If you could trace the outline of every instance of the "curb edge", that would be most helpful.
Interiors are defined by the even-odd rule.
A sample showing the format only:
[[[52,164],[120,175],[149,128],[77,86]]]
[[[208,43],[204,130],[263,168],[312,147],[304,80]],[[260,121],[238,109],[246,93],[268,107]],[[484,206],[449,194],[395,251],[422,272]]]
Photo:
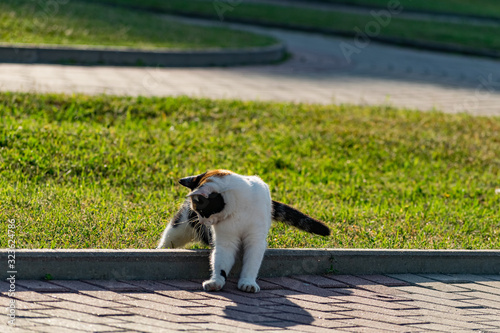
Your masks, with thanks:
[[[167,50],[163,49],[153,50],[143,50],[123,48],[108,48],[80,46],[40,45],[0,45],[0,62],[21,63],[59,63],[82,64],[117,65],[161,66],[168,67],[192,67],[227,66],[272,63],[283,59],[287,50],[283,43],[268,46],[239,49],[183,50]]]
[[[273,277],[297,275],[342,274],[425,274],[429,273],[440,274],[500,274],[500,250],[395,250],[335,249],[267,249],[259,277]],[[210,250],[62,250],[33,250],[15,249],[17,274],[16,279],[43,279],[49,275],[54,279],[68,280],[83,279],[160,280],[169,279],[200,279],[209,277],[209,260]],[[7,259],[8,249],[0,249],[0,254]],[[241,262],[237,262],[233,271],[237,273],[241,268]],[[3,280],[9,276],[8,271],[4,270],[1,274]]]

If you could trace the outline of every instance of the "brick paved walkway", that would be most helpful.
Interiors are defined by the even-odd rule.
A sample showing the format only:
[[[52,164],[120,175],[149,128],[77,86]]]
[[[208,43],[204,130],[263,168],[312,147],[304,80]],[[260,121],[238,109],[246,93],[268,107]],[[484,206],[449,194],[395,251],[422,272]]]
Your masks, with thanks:
[[[289,61],[278,65],[248,66],[225,68],[158,68],[44,65],[40,64],[0,64],[0,91],[27,91],[101,94],[170,96],[181,95],[215,98],[232,98],[324,103],[341,103],[391,105],[427,110],[435,108],[447,112],[467,112],[477,115],[500,115],[500,61],[471,57],[414,50],[379,44],[368,41],[358,44],[353,40],[296,32],[246,26],[245,29],[271,34],[285,42],[293,56]],[[346,58],[340,47],[346,43],[359,48]]]
[[[257,294],[249,294],[238,291],[231,279],[223,292],[211,293],[203,292],[199,281],[16,281],[16,328],[7,326],[8,316],[4,316],[0,326],[0,332],[77,332],[81,331],[106,332],[170,332],[186,330],[192,332],[204,331],[235,332],[267,331],[316,332],[447,332],[500,332],[500,276],[456,275],[417,275],[406,274],[385,276],[380,275],[362,276],[333,275],[327,276],[296,276],[292,278],[269,278],[260,280],[262,291]],[[4,306],[9,304],[8,295],[4,292],[1,299]],[[2,281],[2,292],[9,286]]]

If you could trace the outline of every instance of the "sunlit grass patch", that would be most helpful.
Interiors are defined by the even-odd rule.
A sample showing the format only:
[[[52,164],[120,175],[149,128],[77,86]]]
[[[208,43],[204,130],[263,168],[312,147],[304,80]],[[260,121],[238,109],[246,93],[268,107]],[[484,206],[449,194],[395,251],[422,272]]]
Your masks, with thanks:
[[[272,196],[326,222],[334,230],[330,238],[314,236],[277,224],[269,236],[270,247],[453,248],[500,248],[500,196],[494,192],[500,185],[500,119],[399,110],[388,107],[318,105],[182,98],[44,95],[0,93],[0,220],[16,219],[18,246],[24,248],[149,248],[155,246],[165,225],[173,215],[187,193],[177,182],[178,178],[203,172],[212,168],[226,168],[242,174],[257,174],[270,185]],[[6,223],[2,223],[1,244],[7,244]]]

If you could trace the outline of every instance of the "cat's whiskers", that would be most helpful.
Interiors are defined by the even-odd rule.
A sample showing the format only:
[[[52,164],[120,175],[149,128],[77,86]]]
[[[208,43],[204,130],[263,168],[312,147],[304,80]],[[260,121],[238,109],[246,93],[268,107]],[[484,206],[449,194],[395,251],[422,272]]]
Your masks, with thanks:
[[[195,225],[196,233],[203,237],[205,235],[203,235],[205,231],[205,229],[203,228],[201,223]]]
[[[194,222],[198,220],[198,217],[193,217],[195,218],[188,219],[188,220],[176,223],[174,224],[179,225],[180,225],[188,223]]]

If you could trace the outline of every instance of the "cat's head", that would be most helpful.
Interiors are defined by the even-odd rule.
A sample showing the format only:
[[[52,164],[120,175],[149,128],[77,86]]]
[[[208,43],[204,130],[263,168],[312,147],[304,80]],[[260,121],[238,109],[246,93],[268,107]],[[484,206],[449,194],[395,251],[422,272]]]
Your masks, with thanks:
[[[186,177],[179,180],[180,184],[190,189],[191,191],[188,195],[191,202],[191,209],[197,213],[201,223],[208,226],[218,223],[226,205],[226,203],[222,194],[224,187],[221,181],[223,177],[233,174],[231,171],[217,169],[219,170],[211,170],[199,175]]]

